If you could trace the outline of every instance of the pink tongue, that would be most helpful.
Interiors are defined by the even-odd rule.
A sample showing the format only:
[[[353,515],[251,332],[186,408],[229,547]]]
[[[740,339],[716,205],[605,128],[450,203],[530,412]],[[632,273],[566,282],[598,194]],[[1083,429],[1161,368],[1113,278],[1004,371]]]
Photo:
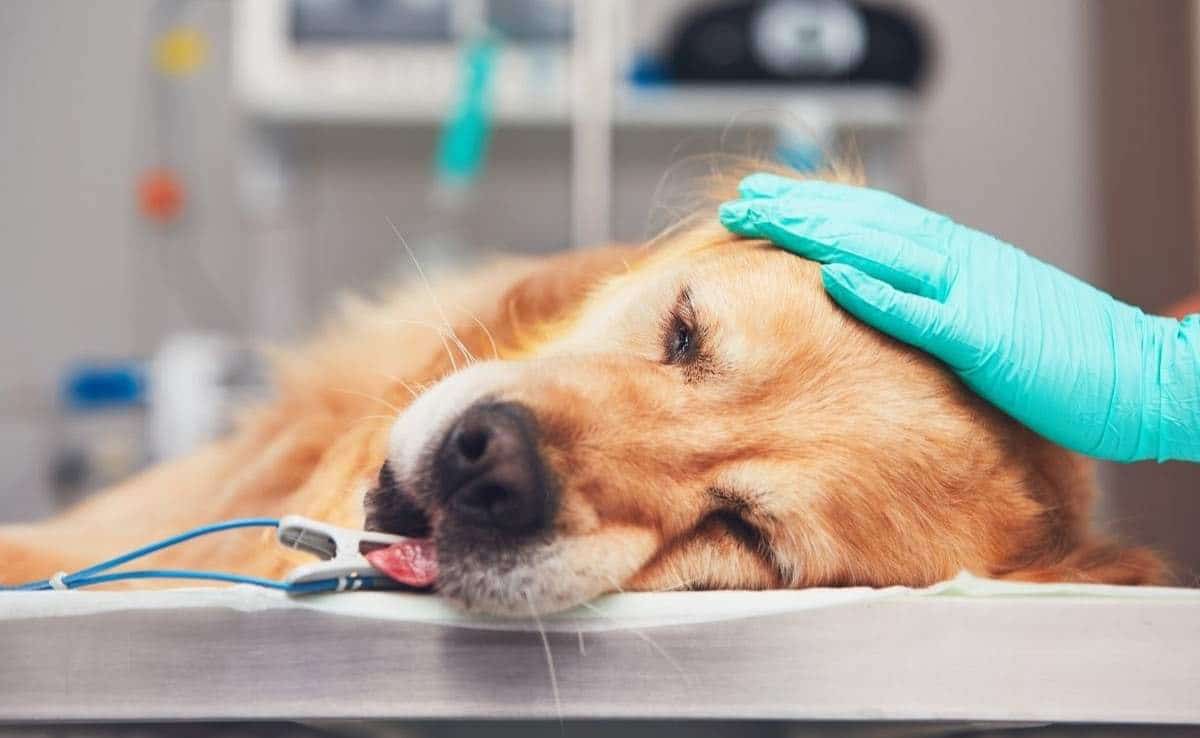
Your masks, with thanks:
[[[436,546],[430,539],[413,538],[396,543],[386,548],[372,551],[364,555],[371,565],[391,578],[406,585],[414,587],[428,587],[436,582],[438,570]]]

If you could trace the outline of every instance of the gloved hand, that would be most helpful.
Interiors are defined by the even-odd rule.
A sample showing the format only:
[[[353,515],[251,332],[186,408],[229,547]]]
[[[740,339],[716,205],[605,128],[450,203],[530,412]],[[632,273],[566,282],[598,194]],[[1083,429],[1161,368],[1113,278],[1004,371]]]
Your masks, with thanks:
[[[1046,438],[1079,452],[1118,461],[1182,459],[1200,461],[1200,315],[1182,320],[1150,316],[1012,246],[881,191],[757,173],[742,180],[739,199],[720,206],[720,221],[737,234],[768,239],[788,250],[821,263],[825,289],[839,305],[869,325],[940,358],[972,389]]]

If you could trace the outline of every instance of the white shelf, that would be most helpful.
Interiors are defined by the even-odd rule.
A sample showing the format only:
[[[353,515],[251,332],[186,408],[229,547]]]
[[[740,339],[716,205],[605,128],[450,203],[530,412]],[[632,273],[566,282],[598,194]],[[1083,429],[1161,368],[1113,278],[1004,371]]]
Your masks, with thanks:
[[[614,124],[619,127],[685,128],[762,126],[775,124],[789,117],[801,119],[807,114],[819,114],[835,128],[861,129],[865,128],[902,129],[909,124],[914,106],[911,96],[903,91],[875,88],[798,90],[785,88],[746,90],[690,86],[619,90]],[[418,106],[412,96],[389,97],[377,93],[369,96],[314,94],[271,95],[248,101],[247,110],[255,117],[273,123],[405,125],[433,125],[442,122],[452,102],[433,95]],[[497,101],[493,109],[494,123],[503,126],[564,126],[570,123],[566,99],[532,98],[526,101]]]
[[[682,126],[771,125],[789,116],[800,117],[806,112],[825,115],[833,126],[847,128],[903,128],[909,124],[914,106],[912,93],[884,86],[856,87],[800,87],[765,85],[750,87],[698,86],[681,86],[623,90],[618,97],[616,124],[630,126]]]

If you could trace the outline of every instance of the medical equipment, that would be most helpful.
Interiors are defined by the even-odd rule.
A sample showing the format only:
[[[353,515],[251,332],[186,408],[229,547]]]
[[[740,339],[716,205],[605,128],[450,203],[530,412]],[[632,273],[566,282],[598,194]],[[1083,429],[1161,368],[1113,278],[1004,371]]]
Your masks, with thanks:
[[[71,505],[93,491],[115,483],[132,475],[149,461],[144,442],[150,380],[145,362],[128,360],[97,360],[77,361],[62,376],[56,401],[47,404],[46,410],[53,432],[53,443],[47,451],[48,477],[51,483],[54,505],[60,509]]]
[[[855,134],[855,147],[874,183],[902,193],[916,190],[905,142],[914,111],[913,91],[903,84],[855,78],[851,85],[834,76],[817,84],[725,85],[637,72],[665,67],[672,28],[683,7],[674,3],[496,0],[449,4],[442,2],[317,2],[310,0],[251,0],[233,5],[232,73],[239,102],[255,125],[248,128],[245,181],[275,181],[278,199],[247,198],[253,227],[249,248],[262,259],[261,284],[255,294],[265,308],[255,321],[256,333],[269,333],[288,320],[276,304],[301,305],[303,297],[293,294],[305,261],[295,250],[306,234],[283,235],[305,211],[290,199],[288,130],[291,125],[329,129],[349,123],[414,130],[450,122],[470,89],[470,77],[463,74],[464,46],[491,32],[504,41],[488,59],[486,124],[494,131],[533,130],[570,134],[570,236],[549,243],[587,245],[642,235],[641,210],[636,225],[617,212],[615,192],[622,172],[618,139],[636,142],[674,128],[683,140],[697,131],[720,132],[761,128],[782,130],[788,163],[803,163],[833,135]],[[422,200],[402,222],[405,239],[443,244],[437,248],[452,252],[458,233],[472,229],[447,206],[424,226],[430,208]],[[821,43],[846,35],[845,12],[835,18],[791,13],[786,28],[803,34],[818,25]],[[454,130],[471,135],[479,118],[468,114]],[[505,244],[504,228],[486,233],[488,243]],[[441,250],[417,248],[421,259],[440,259]],[[494,196],[484,193],[475,204],[487,211]],[[878,57],[868,31],[865,58]],[[467,244],[478,244],[481,235],[467,232]],[[510,144],[500,140],[496,162]],[[728,151],[740,151],[730,135]],[[482,137],[467,135],[461,141],[481,141]]]
[[[146,440],[151,460],[158,462],[179,457],[221,437],[233,429],[239,410],[270,397],[271,391],[269,366],[262,355],[246,342],[225,335],[186,332],[173,334],[164,340],[147,368],[147,407]]]
[[[807,83],[869,83],[912,88],[918,87],[928,66],[929,48],[918,22],[902,10],[843,0],[769,0],[765,2],[733,2],[700,6],[685,14],[671,40],[662,62],[669,80],[723,84],[742,82],[778,85],[780,89]]]
[[[271,518],[243,518],[202,526],[148,545],[70,574],[60,572],[48,578],[12,587],[0,587],[0,591],[28,591],[69,590],[120,581],[148,579],[194,580],[246,584],[278,590],[294,595],[364,590],[400,589],[404,586],[383,574],[369,563],[366,557],[371,551],[386,549],[408,539],[390,534],[344,528],[296,515],[290,515],[278,520]],[[225,572],[183,569],[111,570],[135,560],[202,536],[236,529],[277,528],[276,537],[281,546],[316,555],[322,561],[297,567],[284,581]]]
[[[214,334],[178,333],[167,338],[151,360],[93,360],[77,362],[64,374],[57,402],[46,410],[53,423],[55,444],[48,452],[48,475],[53,484],[55,507],[62,509],[94,492],[123,480],[149,464],[179,457],[227,433],[233,427],[238,410],[269,396],[268,368],[259,353],[242,341]]]

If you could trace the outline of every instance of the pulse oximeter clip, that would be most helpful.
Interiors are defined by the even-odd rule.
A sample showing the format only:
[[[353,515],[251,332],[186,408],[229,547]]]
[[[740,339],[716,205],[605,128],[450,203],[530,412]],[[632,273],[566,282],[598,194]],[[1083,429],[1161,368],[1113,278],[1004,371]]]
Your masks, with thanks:
[[[378,570],[367,561],[364,555],[374,550],[383,549],[405,540],[402,536],[339,527],[297,515],[287,515],[279,521],[277,539],[284,547],[304,551],[318,557],[321,561],[296,568],[288,576],[286,580],[293,594],[303,594],[312,591],[355,591],[365,589],[395,589],[402,586]],[[335,589],[308,589],[322,583],[327,584],[336,583]]]

